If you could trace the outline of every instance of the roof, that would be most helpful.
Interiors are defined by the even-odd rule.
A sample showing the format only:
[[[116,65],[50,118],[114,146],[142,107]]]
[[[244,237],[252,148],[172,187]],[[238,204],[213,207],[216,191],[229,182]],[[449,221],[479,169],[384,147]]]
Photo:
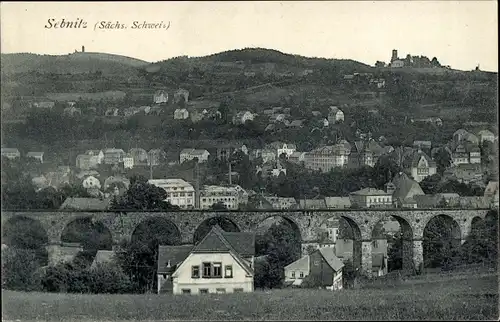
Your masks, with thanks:
[[[499,182],[497,181],[489,181],[486,187],[484,192],[484,196],[491,196],[498,192],[499,190]]]
[[[36,156],[42,157],[44,154],[44,152],[28,152],[27,155],[29,157],[38,157]]]
[[[176,267],[180,263],[185,260],[192,250],[194,246],[192,245],[188,245],[174,246],[166,245],[164,246],[160,245],[158,250],[157,274],[169,273],[173,271]],[[170,267],[168,266],[170,261]]]
[[[413,198],[416,202],[418,208],[432,208],[437,206],[441,200],[441,196],[435,195],[418,195]]]
[[[400,172],[394,176],[391,182],[395,187],[393,194],[393,198],[397,198],[402,200],[408,198],[410,198],[416,195],[423,195],[425,194],[418,183],[414,180],[410,178],[404,173]]]
[[[214,225],[207,235],[192,249],[191,253],[203,253],[210,252],[208,253],[225,252],[232,254],[235,259],[248,274],[252,274],[253,270],[245,260],[240,256],[245,255],[249,255],[253,256],[255,253],[255,233],[236,233],[228,234],[221,229],[219,225]],[[239,251],[245,252],[240,254]]]
[[[110,199],[88,198],[76,198],[68,197],[60,207],[60,209],[88,210],[105,210],[109,209],[111,201]]]
[[[494,133],[488,130],[482,130],[477,133],[479,137],[480,136],[494,136]]]
[[[310,259],[309,255],[306,255],[297,260],[284,267],[286,271],[287,269],[291,270],[294,269],[298,269],[307,270],[309,267],[309,259]]]
[[[85,153],[85,154],[90,155],[98,155],[103,151],[99,150],[87,150]]]
[[[351,202],[349,197],[324,197],[326,208],[348,208],[351,206]]]
[[[415,152],[414,151],[411,161],[411,167],[414,168],[418,167],[418,164],[421,159],[421,158],[425,158],[425,159],[427,162],[429,167],[436,167],[436,163],[424,152],[420,150],[419,150]]]
[[[335,254],[335,249],[331,247],[325,247],[318,249],[318,250],[325,260],[334,271],[340,271],[344,265],[342,261]]]
[[[91,267],[95,267],[98,263],[108,263],[113,261],[114,253],[114,251],[106,250],[98,250],[95,257],[93,262],[92,263]]]
[[[338,112],[343,112],[336,106],[331,106],[329,107],[330,111],[329,112],[337,113]]]
[[[353,192],[351,192],[351,195],[363,195],[368,196],[389,195],[391,195],[386,192],[385,191],[374,188],[366,188]]]
[[[19,153],[19,150],[16,148],[1,148],[1,153]]]

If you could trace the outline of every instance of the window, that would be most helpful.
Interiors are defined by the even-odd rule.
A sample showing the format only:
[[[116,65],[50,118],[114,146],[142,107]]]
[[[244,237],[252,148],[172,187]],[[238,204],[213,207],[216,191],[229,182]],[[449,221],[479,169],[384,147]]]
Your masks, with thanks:
[[[295,273],[293,270],[291,273],[291,278],[294,279],[295,277]]]
[[[198,278],[200,277],[200,273],[199,266],[192,266],[192,278]]]
[[[182,191],[180,194],[180,197],[184,197],[185,195],[184,191],[183,193]]]
[[[221,278],[222,276],[222,269],[220,261],[219,263],[213,263],[213,277]]]
[[[226,265],[225,268],[225,277],[228,278],[232,278],[233,276],[233,272],[232,265]]]
[[[204,278],[209,277],[211,277],[211,263],[203,263],[203,276]]]
[[[182,294],[191,294],[191,289],[182,289]]]
[[[225,294],[226,292],[225,288],[217,288],[216,291],[217,294]]]
[[[199,289],[199,293],[202,294],[208,294],[208,289]]]
[[[303,278],[304,277],[304,273],[302,272],[300,272],[300,278]]]
[[[166,279],[167,277],[167,275],[166,274],[162,274],[163,278]]]
[[[243,288],[234,288],[233,292],[235,293],[239,293],[243,292]]]
[[[314,264],[315,266],[319,266],[320,265],[320,261],[318,260],[314,260]]]
[[[173,193],[173,197],[178,197],[178,193]]]

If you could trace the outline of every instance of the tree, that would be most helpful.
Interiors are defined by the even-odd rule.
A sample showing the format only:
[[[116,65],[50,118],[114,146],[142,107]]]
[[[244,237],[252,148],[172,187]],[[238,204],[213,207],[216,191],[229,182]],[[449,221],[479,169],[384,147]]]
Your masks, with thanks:
[[[220,201],[216,203],[212,204],[210,208],[212,210],[226,210],[227,208],[227,206],[223,203],[225,202]]]
[[[434,159],[436,163],[437,169],[437,173],[441,175],[443,174],[446,169],[450,167],[451,163],[451,157],[450,153],[443,148],[440,148],[436,153],[434,156]]]
[[[403,253],[402,255],[403,247],[403,238],[401,232],[398,232],[394,237],[390,237],[390,240],[388,240],[389,247],[388,252],[388,271],[398,270],[402,269],[403,265]]]
[[[420,185],[422,189],[425,194],[432,194],[430,195],[436,194],[439,189],[439,188],[441,181],[441,176],[438,174],[434,174],[434,175],[426,177],[420,182]]]
[[[37,270],[39,269],[40,265],[35,251],[26,249],[21,249],[10,247],[2,251],[2,288],[26,291],[40,291],[41,287],[40,280],[36,279]]]
[[[179,209],[179,207],[171,205],[170,203],[165,201],[167,195],[165,190],[154,185],[147,183],[147,180],[143,177],[133,177],[130,186],[125,195],[113,200],[111,209],[116,210],[122,210],[126,209],[131,210],[166,210]]]

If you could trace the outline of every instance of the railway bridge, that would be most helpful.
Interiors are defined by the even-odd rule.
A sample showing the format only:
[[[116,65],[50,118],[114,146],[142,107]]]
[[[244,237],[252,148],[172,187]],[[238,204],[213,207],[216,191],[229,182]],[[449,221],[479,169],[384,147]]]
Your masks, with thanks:
[[[377,223],[393,218],[399,222],[403,238],[403,269],[412,270],[420,270],[423,263],[423,234],[426,226],[432,218],[439,216],[445,217],[452,227],[453,239],[463,243],[470,232],[474,220],[483,219],[490,209],[344,209],[334,210],[323,210],[235,211],[231,210],[215,211],[198,210],[165,212],[141,211],[64,211],[60,210],[52,211],[2,211],[1,216],[2,232],[6,225],[15,225],[16,218],[26,218],[38,222],[44,230],[47,236],[49,253],[49,263],[51,258],[57,258],[57,253],[62,244],[61,237],[67,225],[78,219],[89,218],[94,222],[102,223],[109,231],[112,237],[113,245],[117,245],[124,240],[130,240],[137,226],[142,222],[159,218],[170,221],[175,226],[183,244],[193,244],[195,232],[200,225],[211,218],[220,217],[232,223],[241,231],[252,232],[266,219],[272,217],[280,217],[289,222],[296,231],[300,234],[303,252],[310,245],[317,246],[320,238],[320,226],[332,218],[344,218],[352,228],[354,238],[353,247],[353,262],[355,267],[359,267],[365,276],[371,277],[372,269],[372,233]]]

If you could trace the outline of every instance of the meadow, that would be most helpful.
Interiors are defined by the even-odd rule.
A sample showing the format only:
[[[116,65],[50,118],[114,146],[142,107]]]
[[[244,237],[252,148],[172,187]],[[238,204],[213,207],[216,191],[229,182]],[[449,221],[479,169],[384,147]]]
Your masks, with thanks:
[[[118,321],[200,320],[395,320],[498,320],[498,274],[481,274],[475,273],[414,278],[397,283],[382,285],[375,284],[358,289],[333,292],[324,290],[300,289],[285,289],[221,295],[212,294],[203,296],[187,295],[174,296],[169,294],[109,295],[27,293],[10,291],[2,291],[3,320],[21,321],[34,320],[57,321]]]

